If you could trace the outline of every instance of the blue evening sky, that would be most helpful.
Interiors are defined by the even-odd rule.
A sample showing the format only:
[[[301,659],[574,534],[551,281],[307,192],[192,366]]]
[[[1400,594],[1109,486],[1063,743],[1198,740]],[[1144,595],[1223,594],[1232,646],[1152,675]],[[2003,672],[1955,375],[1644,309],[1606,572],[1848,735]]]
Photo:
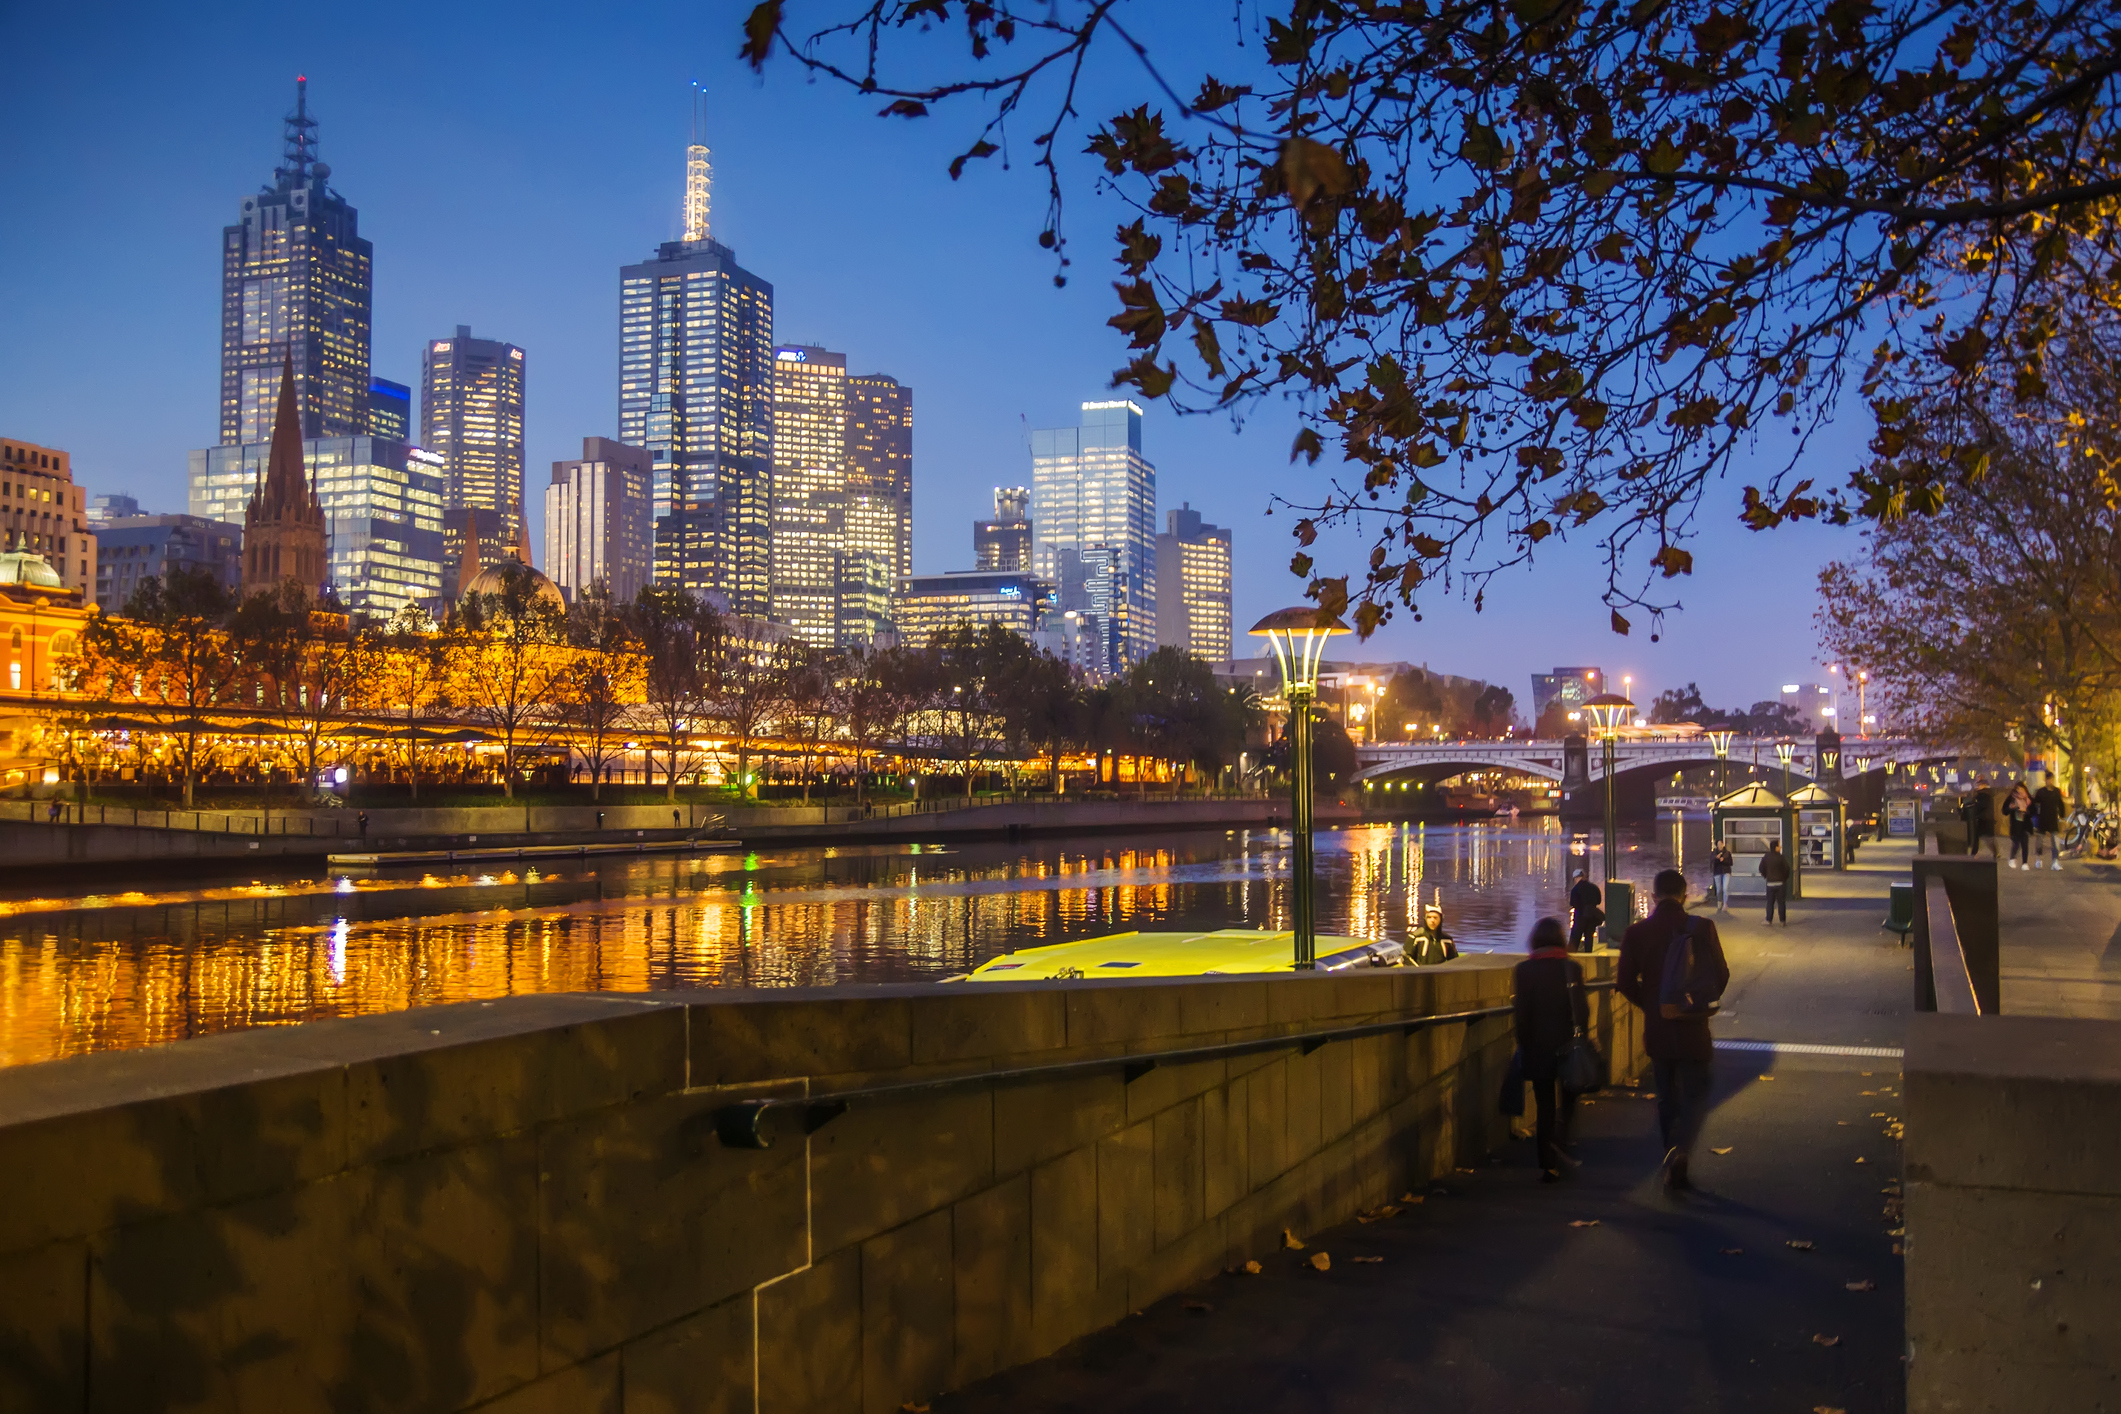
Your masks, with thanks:
[[[953,184],[943,168],[971,130],[971,109],[907,124],[780,61],[759,80],[734,58],[745,4],[369,4],[357,7],[85,4],[0,6],[0,53],[9,54],[9,102],[0,112],[0,433],[67,448],[90,492],[127,491],[152,510],[182,510],[186,452],[216,437],[219,235],[245,192],[270,179],[297,72],[307,73],[324,156],[375,247],[374,371],[417,385],[421,344],[462,324],[527,350],[530,508],[536,517],[551,460],[576,455],[583,435],[616,435],[617,269],[677,235],[691,81],[710,93],[715,234],[776,289],[776,338],[844,349],[854,370],[888,372],[915,388],[915,571],[970,567],[970,521],[989,512],[992,486],[1028,481],[1027,428],[1068,424],[1125,359],[1111,315],[1109,235],[1118,212],[1096,192],[1089,159],[1070,159],[1073,279],[1056,291],[1049,257],[1035,246],[1045,199],[1022,126],[1009,170],[990,160]],[[1697,679],[1712,703],[1744,705],[1815,671],[1814,576],[1823,560],[1855,550],[1855,534],[1808,526],[1755,535],[1735,524],[1739,482],[1713,487],[1693,546],[1697,570],[1658,644],[1609,633],[1594,545],[1564,545],[1491,587],[1485,611],[1440,595],[1384,628],[1362,657],[1401,658],[1504,683],[1527,704],[1530,672],[1585,662],[1656,688]],[[1285,515],[1265,518],[1269,498],[1307,475],[1287,462],[1294,408],[1256,407],[1244,425],[1151,407],[1145,433],[1163,510],[1186,502],[1236,532],[1238,626],[1300,598]],[[1209,61],[1232,73],[1232,8],[1143,4],[1136,17],[1183,92]],[[1112,52],[1082,107],[1093,115],[1154,96],[1133,62]],[[1828,483],[1844,476],[1867,431],[1857,418],[1817,445],[1809,473]],[[1321,564],[1353,570],[1364,558],[1352,541],[1326,542]]]

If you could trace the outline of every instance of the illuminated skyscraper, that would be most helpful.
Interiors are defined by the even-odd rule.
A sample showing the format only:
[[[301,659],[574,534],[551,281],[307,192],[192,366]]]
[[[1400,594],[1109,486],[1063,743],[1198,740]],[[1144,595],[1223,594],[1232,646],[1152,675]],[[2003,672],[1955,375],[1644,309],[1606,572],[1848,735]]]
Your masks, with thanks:
[[[792,345],[775,348],[771,616],[792,628],[801,640],[822,648],[836,647],[838,634],[839,566],[847,505],[847,381],[844,355],[813,346]]]
[[[316,122],[306,111],[306,79],[298,79],[297,106],[285,119],[283,165],[275,170],[273,184],[243,200],[239,222],[224,229],[220,412],[218,420],[221,444],[264,443],[271,439],[283,361],[291,357],[303,438],[365,434],[369,429],[372,246],[358,236],[356,210],[325,184],[331,169],[316,158]]]
[[[896,622],[898,600],[911,574],[913,389],[884,374],[854,375],[847,380],[847,484],[840,570],[839,640],[842,646],[865,645]]]
[[[552,463],[552,479],[545,492],[545,570],[572,603],[590,585],[602,582],[614,603],[629,603],[653,577],[653,525],[650,496],[652,465],[646,451],[599,437],[584,438],[582,459]]]
[[[1059,611],[1095,615],[1103,654],[1102,673],[1119,673],[1152,652],[1156,641],[1155,469],[1141,454],[1142,409],[1131,401],[1083,402],[1080,427],[1032,431],[1033,571],[1059,588]]]
[[[711,239],[707,153],[696,136],[688,152],[684,239],[661,244],[652,260],[621,268],[619,441],[646,449],[652,457],[656,578],[699,592],[719,592],[739,614],[765,616],[772,603],[771,529],[774,389],[772,286],[738,266],[733,250]]]
[[[977,567],[982,570],[1028,572],[1031,567],[1032,528],[1027,514],[1031,493],[1027,487],[999,488],[994,489],[995,513],[992,520],[975,522],[973,539]]]
[[[431,341],[424,350],[421,441],[425,450],[441,458],[447,470],[446,556],[453,567],[461,564],[466,533],[477,538],[477,561],[482,567],[498,564],[513,555],[531,563],[524,514],[525,456],[524,452],[525,362],[523,350],[506,342],[474,337],[469,326],[458,325],[453,338]]]
[[[410,387],[390,380],[372,376],[368,401],[370,434],[400,442],[411,443],[413,422]]]
[[[1167,532],[1157,537],[1157,643],[1179,647],[1211,663],[1229,659],[1232,651],[1232,536],[1228,529],[1208,524],[1187,505],[1167,513]]]

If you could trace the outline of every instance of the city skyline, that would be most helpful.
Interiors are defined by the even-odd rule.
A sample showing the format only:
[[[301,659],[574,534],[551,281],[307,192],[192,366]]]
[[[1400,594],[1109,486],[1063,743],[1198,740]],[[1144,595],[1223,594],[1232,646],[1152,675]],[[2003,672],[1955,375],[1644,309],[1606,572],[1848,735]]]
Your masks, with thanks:
[[[359,202],[362,234],[378,244],[374,375],[416,382],[415,342],[458,320],[505,332],[545,368],[527,434],[533,461],[569,457],[583,435],[613,432],[608,373],[612,337],[608,265],[684,228],[684,80],[734,76],[724,41],[733,17],[668,12],[629,21],[570,56],[587,74],[609,70],[626,45],[652,32],[667,42],[627,90],[652,94],[659,75],[673,95],[557,123],[475,64],[460,88],[431,82],[472,40],[470,19],[442,26],[434,55],[413,62],[357,38],[350,46],[302,24],[272,39],[217,19],[197,36],[148,20],[123,41],[196,61],[210,82],[176,102],[166,120],[190,156],[147,173],[146,219],[171,231],[122,306],[158,378],[127,428],[101,427],[53,370],[1,353],[0,418],[14,435],[73,448],[91,488],[135,494],[152,509],[176,509],[183,449],[214,440],[191,412],[173,422],[164,390],[199,386],[201,216],[225,226],[227,191],[251,189],[268,168],[293,73],[310,73],[309,110],[323,122],[323,151]],[[874,122],[872,110],[770,75],[764,83],[707,83],[717,240],[763,253],[781,290],[775,338],[818,341],[923,388],[920,501],[910,570],[928,573],[964,565],[963,518],[980,513],[993,485],[1025,477],[1024,429],[1063,423],[1077,402],[1098,397],[1122,350],[1110,330],[1094,199],[1073,193],[1077,272],[1067,291],[1052,290],[1050,260],[1035,248],[1036,193],[986,166],[951,184],[940,144]],[[1663,624],[1662,645],[1608,635],[1589,580],[1597,569],[1589,546],[1543,546],[1540,572],[1495,581],[1484,616],[1442,592],[1382,630],[1371,655],[1449,663],[1493,680],[1517,680],[1527,659],[1632,659],[1645,681],[1701,680],[1711,696],[1754,698],[1816,657],[1809,620],[1811,569],[1853,539],[1812,525],[1751,537],[1716,515],[1695,550],[1706,573],[1685,586],[1689,609]],[[1286,459],[1294,417],[1263,404],[1240,435],[1221,419],[1182,419],[1150,406],[1166,506],[1188,500],[1237,533],[1236,636],[1262,611],[1300,599],[1301,583],[1286,573],[1288,513],[1266,516],[1269,496],[1320,484]],[[106,126],[89,101],[108,85],[80,61],[95,39],[74,25],[19,16],[3,23],[52,62],[33,74],[35,102],[14,120],[49,133],[52,158],[88,151]],[[460,183],[464,154],[491,148],[479,200],[437,224],[425,208]],[[0,233],[15,269],[42,270],[57,256],[33,229]],[[21,150],[0,159],[42,191],[74,181],[48,159]],[[529,38],[511,39],[508,56],[536,74],[560,72]],[[842,213],[858,210],[870,256],[848,267]],[[562,221],[531,215],[558,183],[571,188]],[[32,280],[10,293],[25,318],[42,309]],[[1322,564],[1350,569],[1360,557],[1327,539]],[[1759,610],[1769,585],[1788,608],[1770,617]],[[803,125],[770,122],[802,105]],[[1840,441],[1860,446],[1860,419]],[[1523,632],[1495,635],[1498,618]]]

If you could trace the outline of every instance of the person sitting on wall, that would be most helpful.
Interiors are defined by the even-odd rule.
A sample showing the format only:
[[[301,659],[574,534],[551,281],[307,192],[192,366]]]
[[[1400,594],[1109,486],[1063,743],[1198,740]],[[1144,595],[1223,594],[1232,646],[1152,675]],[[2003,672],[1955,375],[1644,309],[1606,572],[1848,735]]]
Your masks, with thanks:
[[[1414,965],[1435,965],[1455,959],[1459,954],[1455,939],[1443,926],[1443,912],[1439,905],[1431,904],[1425,909],[1425,925],[1413,933],[1408,941],[1407,956]]]

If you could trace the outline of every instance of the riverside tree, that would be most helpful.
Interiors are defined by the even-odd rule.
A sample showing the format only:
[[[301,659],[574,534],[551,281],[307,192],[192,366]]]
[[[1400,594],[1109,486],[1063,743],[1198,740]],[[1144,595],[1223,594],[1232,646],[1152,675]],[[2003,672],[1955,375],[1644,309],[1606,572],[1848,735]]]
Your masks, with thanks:
[[[723,632],[717,612],[679,585],[651,583],[642,587],[625,614],[642,660],[638,719],[663,750],[666,766],[666,800],[674,801],[682,753],[689,748],[693,722],[706,711],[709,661]]]
[[[1803,517],[1883,520],[1953,490],[1956,462],[1867,467],[1827,482],[1798,470],[1807,437],[1853,393],[1866,398],[1886,437],[1899,435],[1922,393],[1977,374],[2037,403],[2057,331],[2088,319],[2111,328],[2121,190],[2121,14],[2073,0],[1920,4],[1907,0],[1544,0],[1386,5],[1363,0],[1294,0],[1228,21],[1227,46],[1196,74],[1142,40],[1125,0],[763,0],[745,18],[741,53],[755,68],[786,61],[860,90],[896,121],[975,104],[951,176],[1013,147],[1043,170],[1048,212],[1038,238],[1067,278],[1069,154],[1084,146],[1135,217],[1114,231],[1115,315],[1131,356],[1114,381],[1192,411],[1293,395],[1306,421],[1290,454],[1318,468],[1297,492],[1293,568],[1324,608],[1352,611],[1365,635],[1436,583],[1480,593],[1496,571],[1530,562],[1548,537],[1599,536],[1613,629],[1628,632],[1627,608],[1671,608],[1705,486],[1741,462],[1760,470],[1733,509],[1755,529]],[[1140,76],[1151,101],[1085,114],[1083,96],[1107,55]],[[1358,573],[1318,566],[1309,547],[1331,525],[1356,528],[1371,548]]]
[[[564,715],[575,746],[590,769],[592,801],[600,801],[605,772],[618,753],[620,737],[634,703],[641,698],[642,663],[626,615],[614,604],[603,581],[596,581],[578,596],[565,617],[566,641],[573,650],[567,666]]]
[[[505,796],[512,799],[524,754],[549,740],[559,722],[572,655],[566,649],[564,608],[530,568],[511,558],[498,566],[499,590],[467,594],[459,606],[460,689],[466,714],[495,737],[502,748],[502,782]]]

